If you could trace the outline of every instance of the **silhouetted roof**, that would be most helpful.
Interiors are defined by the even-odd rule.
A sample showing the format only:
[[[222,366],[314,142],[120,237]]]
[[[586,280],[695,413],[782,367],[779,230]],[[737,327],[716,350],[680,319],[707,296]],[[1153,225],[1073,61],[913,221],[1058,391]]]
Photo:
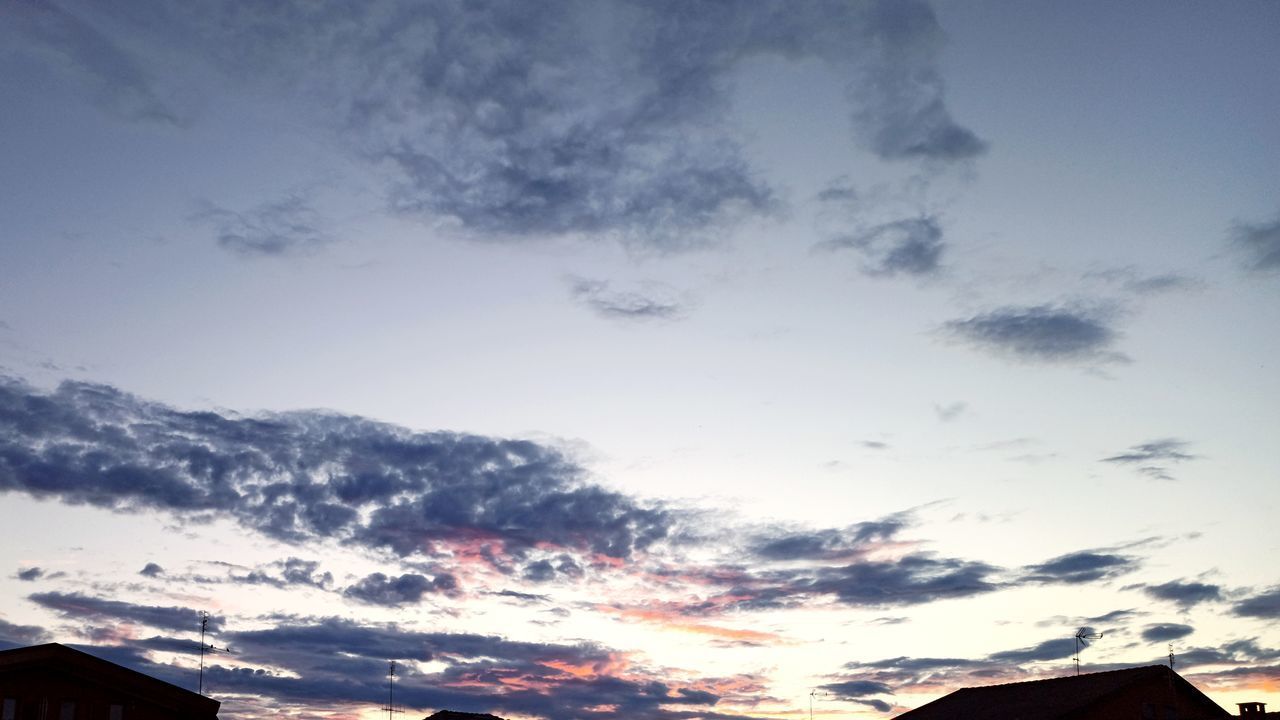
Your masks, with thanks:
[[[462,712],[449,710],[441,710],[425,718],[424,720],[503,720],[491,714]]]
[[[74,679],[79,678],[111,686],[132,696],[142,698],[156,705],[180,711],[191,717],[216,717],[220,702],[148,675],[58,643],[50,643],[0,651],[0,674],[18,671],[52,672]]]
[[[964,688],[899,716],[904,720],[938,720],[960,718],[972,720],[1053,720],[1072,717],[1085,717],[1089,707],[1131,685],[1155,679],[1171,678],[1178,688],[1194,702],[1205,706],[1204,718],[1230,717],[1230,714],[1165,665],[1155,665],[1111,671],[998,685]]]

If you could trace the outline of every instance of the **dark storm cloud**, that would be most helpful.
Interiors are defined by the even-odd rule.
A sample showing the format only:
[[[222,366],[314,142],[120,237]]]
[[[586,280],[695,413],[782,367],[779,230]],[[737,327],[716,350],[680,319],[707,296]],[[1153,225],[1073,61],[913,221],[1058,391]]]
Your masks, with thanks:
[[[1280,619],[1280,585],[1238,602],[1233,606],[1232,611],[1237,616],[1257,618],[1271,620]]]
[[[628,321],[674,320],[683,316],[686,310],[673,289],[659,284],[649,284],[637,290],[629,291],[611,291],[609,282],[584,278],[571,278],[569,283],[571,298],[604,318]]]
[[[97,27],[91,19],[92,13],[70,11],[46,0],[33,0],[19,3],[7,3],[0,10],[0,36],[9,35],[11,48],[33,50],[53,58],[60,67],[86,86],[97,105],[109,113],[126,119],[156,122],[171,125],[184,125],[184,120],[160,98],[151,73],[146,70],[142,61]]]
[[[312,251],[332,241],[331,237],[320,228],[325,224],[319,214],[304,197],[294,195],[278,201],[257,206],[245,212],[237,212],[211,204],[190,218],[194,222],[213,227],[218,244],[224,249],[245,257],[257,257],[295,255]]]
[[[1111,327],[1109,313],[1061,306],[1042,305],[1025,307],[1006,307],[966,319],[949,321],[943,325],[943,331],[961,342],[982,350],[990,351],[1024,361],[1054,363],[1081,362],[1115,362],[1128,360],[1122,355],[1112,350],[1118,333]]]
[[[558,451],[535,443],[439,432],[418,433],[356,417],[309,411],[251,419],[212,412],[182,412],[99,385],[66,382],[52,393],[39,392],[19,382],[0,381],[0,489],[126,512],[155,509],[193,519],[222,515],[274,538],[298,543],[330,537],[369,548],[387,548],[400,555],[432,554],[441,543],[464,542],[518,556],[540,542],[622,559],[677,534],[678,513],[581,481],[582,471]]]
[[[936,219],[930,216],[902,219],[873,226],[861,231],[844,235],[822,243],[820,247],[830,250],[853,249],[861,255],[865,263],[863,270],[866,274],[874,276],[894,276],[899,274],[920,276],[936,274],[945,247],[942,239],[943,233]]]
[[[1203,602],[1216,601],[1222,599],[1222,591],[1221,586],[1196,582],[1184,582],[1176,580],[1157,585],[1149,585],[1142,588],[1143,592],[1149,596],[1157,599],[1170,601],[1184,607],[1190,607]]]
[[[1104,552],[1088,551],[1080,551],[1059,556],[1040,564],[1031,565],[1026,568],[1025,580],[1035,582],[1076,584],[1110,579],[1137,569],[1139,565],[1138,560],[1132,557]]]
[[[201,621],[199,612],[190,608],[167,606],[150,606],[89,596],[79,593],[44,592],[30,595],[28,599],[43,607],[54,611],[68,618],[75,619],[116,621],[139,624],[160,629],[190,631],[199,629]],[[209,629],[216,631],[222,626],[222,620],[215,616],[209,619]]]
[[[1143,640],[1150,642],[1165,642],[1186,637],[1194,632],[1194,628],[1189,625],[1173,623],[1166,624],[1154,624],[1146,626],[1141,633]]]
[[[24,581],[35,581],[44,575],[44,571],[38,567],[31,567],[29,568],[20,568],[16,575],[19,580]]]
[[[164,569],[156,563],[152,562],[148,562],[139,572],[138,574],[148,577],[157,577],[164,574]]]
[[[1233,228],[1232,235],[1233,248],[1237,251],[1247,270],[1261,274],[1275,274],[1280,271],[1280,216],[1273,220],[1259,223],[1239,223]]]
[[[945,37],[929,4],[918,0],[693,2],[679,0],[533,3],[512,2],[190,4],[110,7],[114,22],[157,44],[207,60],[242,83],[254,83],[305,101],[314,122],[338,130],[354,154],[389,175],[388,203],[398,211],[453,222],[483,238],[579,233],[665,250],[696,246],[724,224],[772,212],[777,206],[773,192],[747,160],[742,138],[729,120],[735,74],[755,57],[822,61],[845,81],[853,137],[883,160],[942,164],[975,158],[986,144],[951,117],[937,61]],[[94,34],[62,32],[53,42],[107,84],[150,100],[144,73]],[[231,245],[251,253],[273,252],[279,243],[230,232]]]
[[[373,573],[342,591],[345,596],[365,603],[390,607],[418,603],[428,594],[453,591],[458,586],[453,575],[444,574],[431,578],[415,573],[402,574],[398,577],[389,577],[382,573]]]

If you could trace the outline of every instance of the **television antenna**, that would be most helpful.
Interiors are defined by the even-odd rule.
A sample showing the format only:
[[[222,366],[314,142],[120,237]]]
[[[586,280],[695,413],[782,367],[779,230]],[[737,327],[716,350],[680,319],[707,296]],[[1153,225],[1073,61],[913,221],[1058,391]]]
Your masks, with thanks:
[[[1073,659],[1075,666],[1076,675],[1080,675],[1080,650],[1089,645],[1088,641],[1103,638],[1103,633],[1098,633],[1092,632],[1092,628],[1086,626],[1078,629],[1074,636],[1076,647],[1076,651]]]
[[[1171,642],[1168,646],[1169,652],[1168,656],[1169,666],[1172,671],[1175,666],[1175,656],[1173,650]]]
[[[393,660],[388,662],[388,701],[385,709],[388,714],[388,720],[392,720],[394,713],[399,713],[404,711],[395,709],[394,702],[394,690],[396,675],[396,664]]]
[[[233,651],[229,648],[221,648],[205,642],[205,637],[207,630],[210,617],[209,613],[201,610],[199,614],[201,623],[200,630],[200,656],[198,680],[198,694],[203,695],[203,671],[205,654],[209,652],[217,652],[232,653]]]

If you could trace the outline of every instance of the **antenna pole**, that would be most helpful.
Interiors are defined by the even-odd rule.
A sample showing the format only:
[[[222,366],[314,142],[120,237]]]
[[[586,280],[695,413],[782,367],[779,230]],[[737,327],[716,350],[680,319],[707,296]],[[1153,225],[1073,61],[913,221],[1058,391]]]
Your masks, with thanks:
[[[1169,647],[1169,653],[1168,657],[1170,670],[1173,670],[1175,666],[1175,656],[1173,650],[1171,642],[1168,647]]]
[[[388,705],[388,720],[392,720],[394,711],[394,702],[395,662],[390,660],[389,662]]]
[[[200,655],[198,681],[198,694],[203,695],[203,667],[206,648],[205,643],[205,635],[209,618],[209,614],[204,611],[200,611],[201,628],[200,629]]]

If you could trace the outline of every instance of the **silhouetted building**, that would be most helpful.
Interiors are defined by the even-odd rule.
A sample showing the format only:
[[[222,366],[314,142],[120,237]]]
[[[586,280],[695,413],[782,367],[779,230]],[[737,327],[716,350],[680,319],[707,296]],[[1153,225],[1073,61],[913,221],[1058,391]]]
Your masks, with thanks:
[[[60,644],[54,643],[0,651],[0,720],[216,720],[219,702],[152,677]]]
[[[503,720],[496,716],[489,714],[463,712],[448,710],[441,710],[423,719],[426,720]]]
[[[1266,712],[1266,703],[1256,702],[1247,702],[1245,703],[1237,703],[1240,717],[1252,720],[1280,720],[1280,712]]]
[[[961,689],[899,716],[903,720],[1075,720],[1204,720],[1233,717],[1166,665],[1150,666],[1033,681]]]

